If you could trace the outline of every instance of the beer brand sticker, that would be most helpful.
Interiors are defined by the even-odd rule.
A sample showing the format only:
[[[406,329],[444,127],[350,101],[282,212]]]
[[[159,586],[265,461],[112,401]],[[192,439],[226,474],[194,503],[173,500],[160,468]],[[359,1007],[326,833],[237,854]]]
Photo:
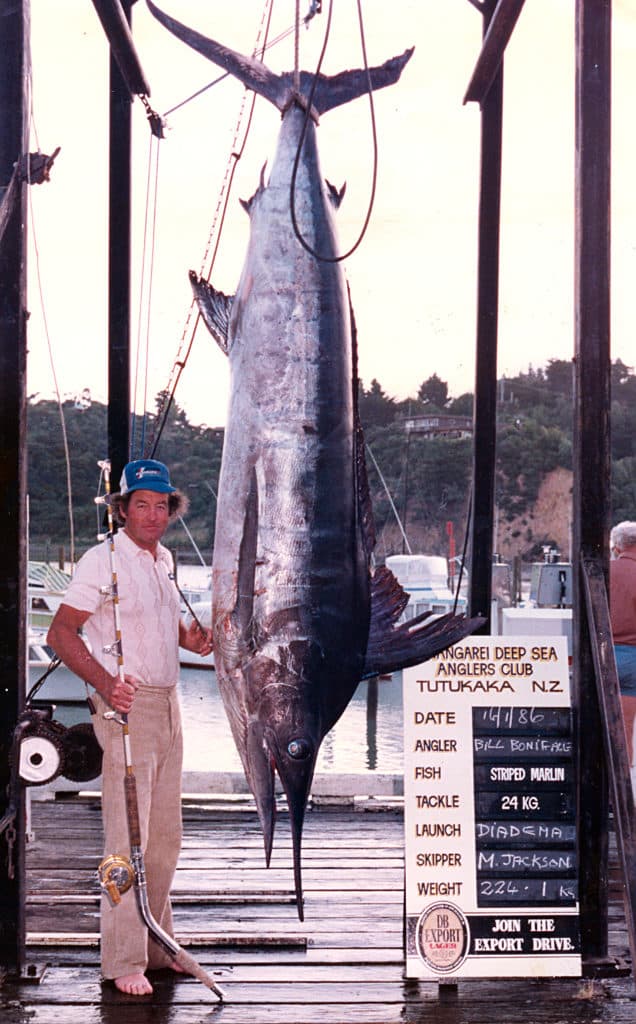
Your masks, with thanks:
[[[469,947],[469,927],[468,922],[461,910],[453,904],[440,902],[431,905],[424,910],[418,920],[416,931],[416,943],[419,956],[432,970],[444,974],[456,970],[466,958]]]

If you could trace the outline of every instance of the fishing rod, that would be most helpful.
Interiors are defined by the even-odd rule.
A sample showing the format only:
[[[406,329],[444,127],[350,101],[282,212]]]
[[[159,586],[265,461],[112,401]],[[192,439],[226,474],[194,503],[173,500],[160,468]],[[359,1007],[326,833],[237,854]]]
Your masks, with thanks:
[[[199,618],[194,611],[189,601],[183,592],[177,581],[176,573],[171,575],[181,599],[192,618],[196,623],[199,630],[203,635],[206,632]],[[202,566],[207,566],[196,543],[182,516],[178,516],[179,520],[194,548],[198,556]]]
[[[182,948],[158,923],[153,916],[148,901],[147,886],[141,836],[136,780],[132,760],[127,713],[105,712],[104,717],[116,722],[122,726],[125,769],[124,787],[131,848],[130,862],[120,855],[107,857],[99,866],[98,875],[103,889],[115,904],[119,903],[121,894],[130,887],[133,875],[138,907],[143,921],[153,937],[183,970],[195,977],[215,993],[220,1001],[225,997],[223,991],[193,957]],[[108,650],[117,657],[118,675],[122,683],[125,679],[114,540],[114,528],[110,482],[110,460],[104,460],[97,463],[103,471],[105,494],[95,499],[96,503],[106,504],[108,528],[106,536],[109,546],[111,577],[110,593],[112,597],[115,627],[115,642]]]
[[[205,634],[206,631],[201,621],[193,609],[189,601],[175,580],[175,586],[179,594],[194,622],[196,623],[198,628],[201,633]]]

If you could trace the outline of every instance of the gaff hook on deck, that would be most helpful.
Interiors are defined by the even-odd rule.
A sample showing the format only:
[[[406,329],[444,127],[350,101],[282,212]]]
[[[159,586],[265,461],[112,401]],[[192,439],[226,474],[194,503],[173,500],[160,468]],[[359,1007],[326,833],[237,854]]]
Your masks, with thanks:
[[[105,716],[121,724],[123,732],[124,758],[126,773],[124,782],[131,851],[130,861],[134,875],[134,885],[138,906],[142,919],[152,936],[184,971],[195,977],[215,993],[219,1000],[225,999],[223,991],[193,957],[184,950],[155,920],[149,907],[140,825],[135,774],[132,761],[127,715],[108,711]],[[106,496],[95,500],[106,505],[108,521],[107,539],[109,546],[111,581],[116,639],[111,652],[116,655],[120,680],[124,682],[124,668],[119,609],[117,576],[115,563],[113,515],[110,499],[110,462],[105,460],[98,463],[103,472]],[[107,858],[100,866],[98,876],[103,889],[116,904],[119,893],[125,891],[119,884],[119,872],[105,871]]]

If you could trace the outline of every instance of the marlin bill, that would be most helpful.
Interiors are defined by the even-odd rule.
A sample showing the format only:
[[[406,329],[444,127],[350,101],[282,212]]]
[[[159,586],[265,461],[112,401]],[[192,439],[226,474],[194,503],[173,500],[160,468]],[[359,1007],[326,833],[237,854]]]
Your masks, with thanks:
[[[386,566],[372,570],[374,531],[358,408],[357,345],[355,324],[337,241],[335,214],[344,194],[323,180],[317,146],[317,121],[322,114],[377,89],[396,84],[413,51],[409,50],[376,68],[345,71],[332,77],[300,72],[296,92],[293,73],[274,74],[260,61],[238,53],[180,24],[147,1],[151,12],[176,36],[274,104],[282,114],[277,148],[269,172],[245,206],[251,223],[248,249],[236,293],[229,297],[191,273],[192,284],[206,325],[231,363],[231,390],[219,487],[212,578],[212,619],[217,677],[226,712],[263,828],[266,860],[269,865],[275,824],[275,772],[279,777],[288,802],[292,834],[296,902],[302,920],[301,844],[304,815],[320,744],[347,706],[361,680],[422,662],[474,631],[483,621],[449,614],[428,622],[426,616],[398,625],[408,597]]]

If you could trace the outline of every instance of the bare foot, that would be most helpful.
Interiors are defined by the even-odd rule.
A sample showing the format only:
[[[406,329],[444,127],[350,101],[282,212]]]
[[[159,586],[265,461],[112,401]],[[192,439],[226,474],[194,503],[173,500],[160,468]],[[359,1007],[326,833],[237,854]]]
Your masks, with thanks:
[[[153,990],[152,986],[146,976],[141,973],[137,973],[119,977],[113,980],[117,989],[123,993],[136,996],[140,996],[152,994]]]

